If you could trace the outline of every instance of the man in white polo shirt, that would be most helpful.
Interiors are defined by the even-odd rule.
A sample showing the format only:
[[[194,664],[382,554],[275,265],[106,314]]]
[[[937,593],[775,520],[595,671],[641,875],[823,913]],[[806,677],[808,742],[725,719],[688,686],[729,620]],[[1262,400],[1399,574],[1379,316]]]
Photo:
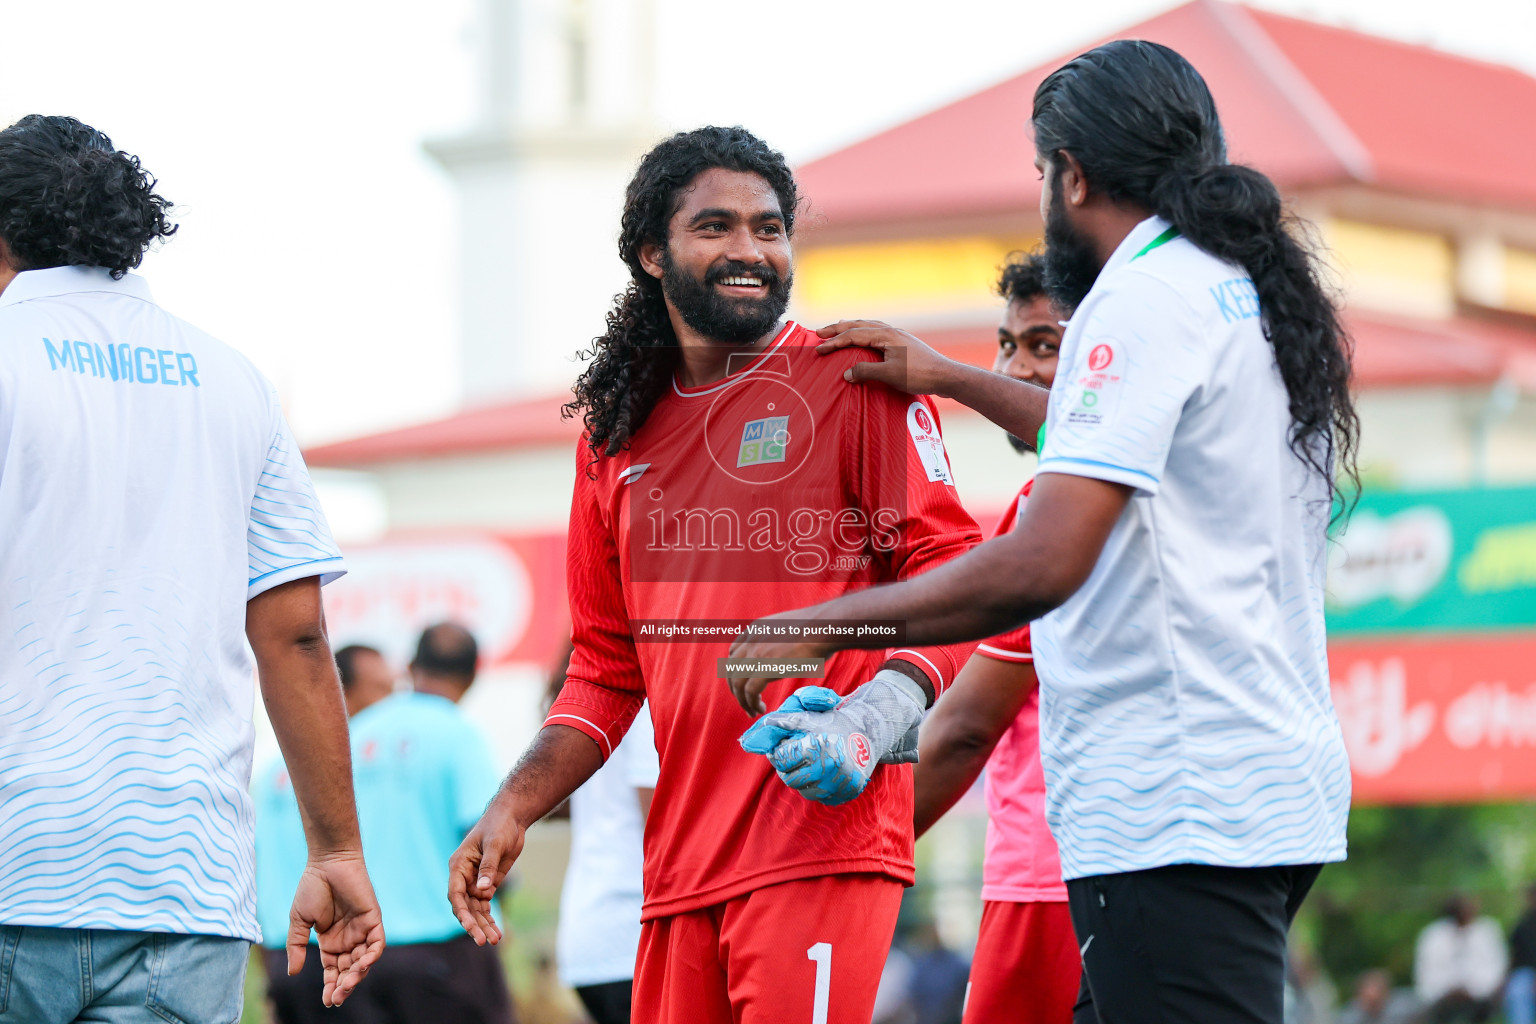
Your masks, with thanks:
[[[0,133],[0,579],[0,1023],[232,1021],[239,1017],[249,943],[256,938],[250,774],[253,692],[246,639],[254,651],[263,695],[300,799],[310,855],[289,916],[290,971],[300,966],[311,927],[318,933],[329,1004],[343,1001],[383,948],[383,925],[364,865],[353,803],[345,713],[320,605],[320,584],[344,572],[341,559],[270,384],[238,353],[160,309],[133,270],[150,244],[175,232],[153,179],[104,135],[71,118],[32,115]]]
[[[1358,423],[1349,396],[1348,346],[1309,250],[1285,228],[1275,187],[1257,171],[1228,164],[1216,108],[1201,76],[1173,50],[1143,41],[1116,41],[1079,56],[1047,78],[1036,92],[1032,117],[1046,226],[1048,288],[1063,307],[1077,309],[1066,331],[1035,488],[1018,528],[914,580],[859,592],[786,617],[907,621],[907,643],[933,644],[987,636],[1032,620],[1050,824],[1058,843],[1085,974],[1077,1022],[1281,1022],[1287,928],[1323,863],[1343,859],[1351,777],[1328,686],[1323,609],[1325,537],[1341,473],[1349,478]],[[941,358],[912,337],[879,324],[852,323],[825,330],[826,351],[852,343],[900,353],[900,358],[856,366],[851,376],[947,395],[978,409],[1017,436],[1033,437],[1048,398],[1044,390]],[[833,787],[825,778],[859,771],[837,710],[779,716],[790,735],[768,756],[803,793]],[[739,642],[733,656],[828,655],[840,641],[785,645]]]

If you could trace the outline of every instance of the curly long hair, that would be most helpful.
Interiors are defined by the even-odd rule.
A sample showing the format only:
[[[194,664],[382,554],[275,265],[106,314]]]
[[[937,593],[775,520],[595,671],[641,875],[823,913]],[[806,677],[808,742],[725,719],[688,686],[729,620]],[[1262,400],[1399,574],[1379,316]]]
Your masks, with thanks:
[[[1177,52],[1152,42],[1121,40],[1085,52],[1047,77],[1035,92],[1032,117],[1038,153],[1052,157],[1065,149],[1077,158],[1090,185],[1114,200],[1142,205],[1170,222],[1182,235],[1213,256],[1246,269],[1258,293],[1262,323],[1287,393],[1292,425],[1288,444],[1296,457],[1327,480],[1334,497],[1340,497],[1339,479],[1348,480],[1358,492],[1356,457],[1360,425],[1350,392],[1352,346],[1321,275],[1321,263],[1306,227],[1290,218],[1272,181],[1253,168],[1228,163],[1224,135],[1213,99],[1201,75]]]
[[[18,271],[77,265],[106,268],[118,279],[139,266],[150,244],[173,235],[178,227],[169,220],[170,201],[155,192],[156,179],[143,168],[137,156],[116,150],[108,136],[72,117],[35,115],[24,117],[0,133],[0,234]]]
[[[626,449],[667,387],[680,353],[659,280],[646,273],[639,256],[644,244],[668,245],[670,220],[679,207],[682,193],[702,173],[715,167],[761,176],[776,193],[783,213],[785,233],[792,236],[798,195],[794,177],[782,155],[742,127],[710,127],[674,135],[657,145],[641,161],[626,190],[618,252],[630,271],[631,280],[606,317],[607,330],[581,356],[590,361],[573,386],[574,399],[563,407],[565,417],[581,415],[593,460]]]

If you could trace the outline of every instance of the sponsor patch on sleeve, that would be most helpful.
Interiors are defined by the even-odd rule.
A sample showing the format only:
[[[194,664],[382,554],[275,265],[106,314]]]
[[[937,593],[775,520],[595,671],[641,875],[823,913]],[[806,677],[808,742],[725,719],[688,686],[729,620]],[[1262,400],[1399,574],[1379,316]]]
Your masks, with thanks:
[[[953,480],[943,442],[932,414],[922,401],[914,401],[909,407],[907,414],[907,425],[919,458],[930,481],[944,483],[953,487]]]
[[[1087,372],[1070,384],[1065,392],[1068,398],[1066,421],[1070,424],[1081,427],[1096,427],[1103,423],[1118,403],[1122,387],[1121,371],[1124,358],[1111,343],[1099,343],[1090,350],[1085,368]]]

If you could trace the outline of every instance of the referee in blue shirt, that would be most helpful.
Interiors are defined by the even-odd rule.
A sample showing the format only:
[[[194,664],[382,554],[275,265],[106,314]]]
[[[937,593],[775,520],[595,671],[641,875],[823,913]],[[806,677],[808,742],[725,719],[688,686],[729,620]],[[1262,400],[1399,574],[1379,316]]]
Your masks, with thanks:
[[[1064,334],[1056,383],[1051,392],[942,358],[903,331],[860,321],[825,330],[824,351],[854,343],[899,355],[854,367],[849,376],[949,396],[979,410],[1016,436],[1032,437],[1050,407],[1036,483],[1019,527],[914,580],[858,592],[785,618],[907,622],[906,643],[931,644],[986,637],[1031,620],[1041,698],[1041,732],[1050,825],[1059,845],[1084,972],[1077,1024],[1179,1021],[1281,1024],[1287,928],[1324,862],[1343,860],[1351,775],[1329,689],[1323,607],[1327,526],[1343,479],[1351,479],[1358,422],[1350,394],[1349,346],[1303,233],[1292,233],[1274,185],[1259,172],[1229,163],[1215,104],[1200,74],[1172,49],[1144,41],[1115,41],[1079,56],[1047,77],[1035,93],[1032,118],[1047,240],[1047,289],[1074,314]],[[789,735],[768,755],[787,783],[809,795],[862,781],[843,710],[768,716]],[[846,642],[737,643],[733,656],[823,657]],[[745,707],[754,705],[763,680],[740,687]]]
[[[348,648],[344,676],[353,713],[350,724],[355,789],[363,847],[390,932],[390,945],[369,974],[368,984],[339,1010],[323,1010],[309,994],[319,979],[272,977],[273,1004],[281,1024],[388,1024],[438,1020],[455,1024],[512,1024],[512,1001],[495,947],[478,947],[461,929],[435,880],[496,789],[499,779],[485,738],[457,707],[476,677],[478,653],[475,637],[457,624],[439,624],[422,632],[410,670],[412,689],[365,704],[361,691],[378,688],[371,680],[383,662],[371,648]],[[282,793],[269,786],[259,798],[268,820],[258,822],[258,851],[281,861],[296,825]],[[259,878],[271,878],[274,895],[286,887],[280,864],[267,864]],[[267,907],[267,892],[259,893],[259,908]]]

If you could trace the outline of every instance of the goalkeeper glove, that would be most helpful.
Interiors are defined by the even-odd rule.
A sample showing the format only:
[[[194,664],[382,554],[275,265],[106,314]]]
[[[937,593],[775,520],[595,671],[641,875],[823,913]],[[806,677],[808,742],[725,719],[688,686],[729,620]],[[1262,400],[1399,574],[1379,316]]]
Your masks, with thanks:
[[[807,798],[833,807],[852,800],[863,791],[877,764],[916,763],[918,734],[926,704],[926,695],[914,680],[895,670],[885,669],[844,699],[826,687],[810,686],[799,689],[776,711],[762,717],[739,740],[746,751],[766,755],[781,779]]]

